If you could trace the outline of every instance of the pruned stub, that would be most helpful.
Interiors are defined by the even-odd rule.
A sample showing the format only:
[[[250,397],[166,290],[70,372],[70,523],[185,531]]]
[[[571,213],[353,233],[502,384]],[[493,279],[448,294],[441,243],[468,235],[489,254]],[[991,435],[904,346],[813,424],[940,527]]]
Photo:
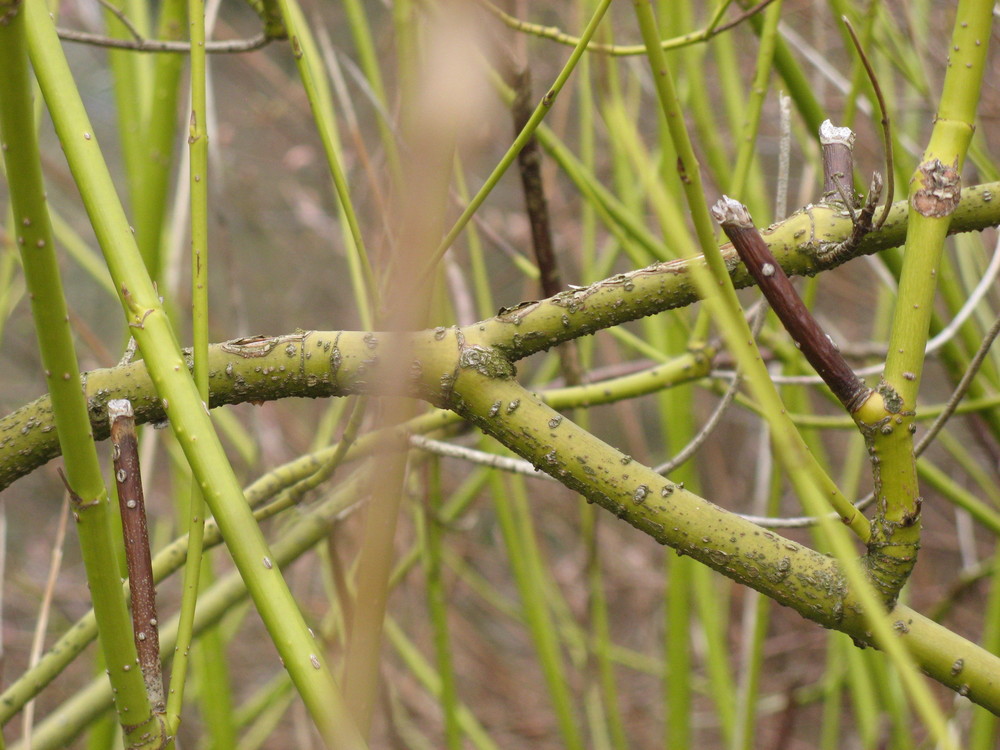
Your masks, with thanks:
[[[931,218],[940,218],[948,216],[955,210],[961,196],[961,179],[958,169],[957,161],[951,166],[946,165],[936,158],[920,166],[923,187],[914,194],[911,202],[915,210],[923,216]]]

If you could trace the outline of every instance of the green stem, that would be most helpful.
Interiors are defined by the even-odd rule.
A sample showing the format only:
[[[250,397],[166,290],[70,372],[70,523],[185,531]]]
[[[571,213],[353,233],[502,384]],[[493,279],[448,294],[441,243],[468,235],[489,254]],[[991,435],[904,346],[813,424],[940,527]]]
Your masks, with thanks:
[[[546,593],[548,573],[541,560],[538,544],[528,510],[522,482],[518,476],[506,481],[497,475],[492,482],[494,509],[506,546],[509,564],[517,586],[523,612],[539,664],[547,686],[549,698],[558,721],[563,746],[579,750],[584,747],[579,725],[574,713],[564,660]]]
[[[343,5],[362,70],[377,105],[384,111],[388,110],[390,105],[385,89],[379,64],[379,52],[372,36],[365,4],[359,0],[344,0]],[[391,125],[383,115],[379,114],[376,118],[382,144],[392,178],[392,184],[402,185],[402,175],[396,137]]]
[[[875,395],[855,416],[869,446],[875,477],[876,510],[866,563],[873,581],[886,601],[892,603],[914,566],[920,539],[921,500],[912,445],[916,404],[944,243],[960,196],[960,170],[974,130],[974,122],[985,65],[993,5],[985,0],[962,0],[957,10],[948,66],[934,128],[920,164],[911,179],[905,250],[884,375]]]
[[[277,0],[295,57],[299,73],[322,144],[341,210],[350,232],[351,242],[347,248],[355,254],[354,262],[360,267],[364,288],[355,290],[358,300],[366,300],[378,310],[379,304],[375,277],[345,174],[341,165],[339,137],[333,113],[332,98],[316,44],[296,0]]]
[[[205,14],[204,0],[189,0],[187,10],[189,20],[191,112],[188,137],[191,238],[191,277],[193,356],[193,377],[202,401],[208,403],[209,398],[208,361],[209,336],[208,325],[208,184],[207,77]],[[205,502],[196,482],[192,482],[189,498],[188,519],[189,543],[184,571],[177,646],[173,662],[167,710],[167,717],[172,733],[176,733],[181,717],[203,558]]]
[[[449,750],[459,750],[462,740],[458,718],[459,704],[454,673],[447,616],[447,596],[442,571],[444,521],[441,516],[442,496],[440,460],[433,456],[428,465],[429,480],[427,490],[427,504],[422,516],[423,540],[421,547],[425,572],[428,610],[434,633],[434,642],[440,686],[439,700],[444,716],[445,747]]]
[[[148,110],[142,126],[142,147],[139,154],[140,184],[130,186],[133,199],[132,212],[139,248],[153,279],[161,280],[164,262],[163,241],[164,218],[169,204],[168,195],[172,173],[174,146],[178,129],[178,104],[181,88],[179,84],[185,56],[177,54],[153,55],[152,88]],[[184,25],[186,5],[184,0],[166,0],[161,3],[156,35],[158,39],[181,41],[184,37]]]
[[[744,108],[744,118],[742,130],[739,135],[739,146],[736,162],[729,185],[730,194],[736,198],[744,195],[756,150],[757,135],[759,131],[761,114],[768,87],[772,69],[782,4],[781,0],[770,4],[764,14],[764,22],[760,34],[760,47],[749,99]],[[760,222],[770,213],[767,207],[768,202],[763,195],[756,195],[752,201],[739,199],[749,205]]]

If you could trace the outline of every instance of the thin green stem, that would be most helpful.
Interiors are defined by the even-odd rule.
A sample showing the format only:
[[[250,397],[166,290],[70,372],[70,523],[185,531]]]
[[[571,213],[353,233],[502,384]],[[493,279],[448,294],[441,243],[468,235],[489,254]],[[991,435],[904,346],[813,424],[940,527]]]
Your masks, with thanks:
[[[208,358],[209,339],[208,320],[208,163],[206,34],[204,0],[189,0],[187,10],[189,22],[191,111],[188,136],[189,154],[189,180],[191,235],[191,273],[193,360],[193,377],[202,401],[207,404],[209,399]],[[204,499],[196,482],[192,481],[189,503],[188,526],[189,543],[184,571],[177,646],[172,666],[167,715],[171,733],[175,733],[180,724],[203,558],[205,507]]]
[[[458,716],[460,706],[456,687],[447,617],[447,597],[442,573],[443,531],[440,460],[433,456],[428,463],[429,478],[426,505],[423,511],[423,542],[421,546],[426,580],[428,610],[434,632],[434,641],[438,675],[440,680],[439,700],[444,716],[445,746],[450,750],[458,750],[461,746],[461,735]]]
[[[573,710],[563,658],[559,646],[559,641],[545,593],[547,571],[541,560],[537,542],[527,509],[522,480],[516,476],[505,482],[498,477],[493,483],[494,508],[503,536],[512,573],[517,584],[524,614],[547,686],[550,700],[557,717],[563,744],[568,748],[584,748],[583,739]]]
[[[760,120],[771,74],[782,6],[782,1],[778,0],[769,5],[764,14],[764,22],[760,34],[760,44],[754,78],[748,99],[744,107],[743,127],[739,135],[737,157],[728,186],[731,196],[744,196],[756,150],[757,137],[760,126]],[[763,195],[755,195],[752,200],[743,201],[751,206],[760,221],[770,213],[767,198]]]
[[[379,64],[379,53],[372,35],[365,4],[358,0],[344,0],[343,5],[359,60],[361,68],[376,104],[384,111],[389,109],[389,100],[386,93]],[[393,184],[400,185],[402,180],[401,164],[398,152],[396,136],[390,123],[382,115],[376,118],[383,149],[386,155]]]
[[[173,157],[178,127],[178,102],[180,98],[180,78],[184,63],[184,55],[163,54],[153,56],[152,87],[148,109],[144,116],[138,166],[139,184],[130,186],[133,201],[132,212],[138,245],[152,277],[158,280],[162,277],[164,261],[163,225],[168,205],[168,194],[173,168]],[[157,39],[178,41],[183,39],[186,14],[186,0],[166,0],[160,4],[157,32]],[[142,57],[133,52],[132,57]]]
[[[367,300],[375,309],[379,309],[379,299],[375,276],[349,187],[341,162],[341,148],[332,104],[333,100],[317,46],[296,0],[278,0],[283,21],[289,36],[299,73],[322,144],[341,210],[350,231],[351,242],[348,246],[361,270],[364,288],[355,290],[358,300]]]

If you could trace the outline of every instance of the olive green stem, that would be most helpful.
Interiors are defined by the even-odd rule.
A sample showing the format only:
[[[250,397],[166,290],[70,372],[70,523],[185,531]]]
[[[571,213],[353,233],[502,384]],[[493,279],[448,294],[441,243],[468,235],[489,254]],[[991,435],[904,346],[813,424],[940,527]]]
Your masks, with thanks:
[[[754,16],[770,4],[773,0],[761,0],[752,7],[739,13],[733,18],[722,24],[722,16],[730,3],[719,3],[709,22],[699,30],[661,41],[659,46],[666,51],[703,43],[741,23],[749,17]],[[480,5],[513,30],[568,46],[578,46],[581,38],[570,35],[553,26],[526,22],[505,12],[488,0],[476,0]],[[612,56],[633,56],[645,54],[648,49],[643,45],[623,45],[592,42],[585,48],[589,52]]]
[[[994,678],[1000,668],[1000,659],[900,605],[885,616],[869,591],[870,606],[865,608],[859,595],[864,586],[858,571],[849,576],[837,560],[800,545],[773,532],[763,530],[666,479],[609,446],[557,413],[513,380],[499,353],[482,349],[458,371],[452,407],[463,416],[566,485],[643,532],[727,576],[799,611],[802,616],[851,635],[856,641],[898,651],[904,645],[918,665],[932,677],[978,703],[1000,710],[1000,691]],[[881,621],[874,636],[876,619]]]
[[[416,340],[437,338],[438,333],[389,335],[354,332],[308,332],[253,340],[257,347],[231,342],[213,345],[210,350],[211,406],[273,400],[288,397],[314,398],[385,392],[374,386],[365,378],[368,356],[379,343],[409,345]],[[545,398],[557,408],[594,405],[641,395],[709,375],[713,350],[708,348],[685,354],[657,366],[607,381],[547,391]],[[52,428],[51,399],[46,395],[0,419],[0,434],[11,436],[0,441],[0,489],[59,454],[59,446]],[[86,373],[83,378],[94,437],[100,441],[108,436],[107,420],[103,418],[109,399],[126,397],[133,403],[138,424],[161,423],[167,417],[145,365],[142,361]],[[454,342],[445,342],[438,354],[433,347],[426,348],[431,356],[419,358],[439,379],[434,388],[416,384],[405,394],[439,402],[446,396],[447,374],[454,369]]]
[[[188,0],[187,11],[191,49],[190,66],[191,113],[188,132],[190,216],[191,232],[191,279],[193,358],[193,378],[203,403],[209,401],[208,354],[209,342],[208,319],[208,177],[207,80],[205,12],[204,0]],[[169,697],[166,708],[167,722],[173,734],[179,727],[187,677],[203,557],[205,502],[196,481],[192,481],[188,505],[188,530],[189,542],[184,570],[177,645],[172,665]]]

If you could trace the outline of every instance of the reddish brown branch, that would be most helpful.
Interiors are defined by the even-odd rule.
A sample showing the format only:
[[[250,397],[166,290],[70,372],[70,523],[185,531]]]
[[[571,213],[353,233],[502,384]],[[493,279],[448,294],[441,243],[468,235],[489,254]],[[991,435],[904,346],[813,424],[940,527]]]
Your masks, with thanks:
[[[812,366],[849,412],[853,413],[863,404],[870,390],[854,373],[841,353],[815,320],[798,295],[784,271],[772,255],[764,239],[754,225],[747,209],[739,202],[724,196],[711,210],[784,326]]]
[[[155,586],[153,577],[139,461],[135,421],[131,402],[126,399],[114,399],[108,405],[113,453],[113,464],[120,508],[129,578],[134,637],[140,665],[149,699],[154,713],[164,713],[165,707],[159,656],[158,623],[155,604]]]
[[[884,207],[879,219],[874,228],[879,229],[883,226],[888,216],[894,196],[894,173],[891,128],[891,124],[885,99],[875,72],[852,25],[846,16],[841,16],[842,20],[846,27],[871,83],[881,114],[881,122],[886,162],[886,173],[887,189]]]

